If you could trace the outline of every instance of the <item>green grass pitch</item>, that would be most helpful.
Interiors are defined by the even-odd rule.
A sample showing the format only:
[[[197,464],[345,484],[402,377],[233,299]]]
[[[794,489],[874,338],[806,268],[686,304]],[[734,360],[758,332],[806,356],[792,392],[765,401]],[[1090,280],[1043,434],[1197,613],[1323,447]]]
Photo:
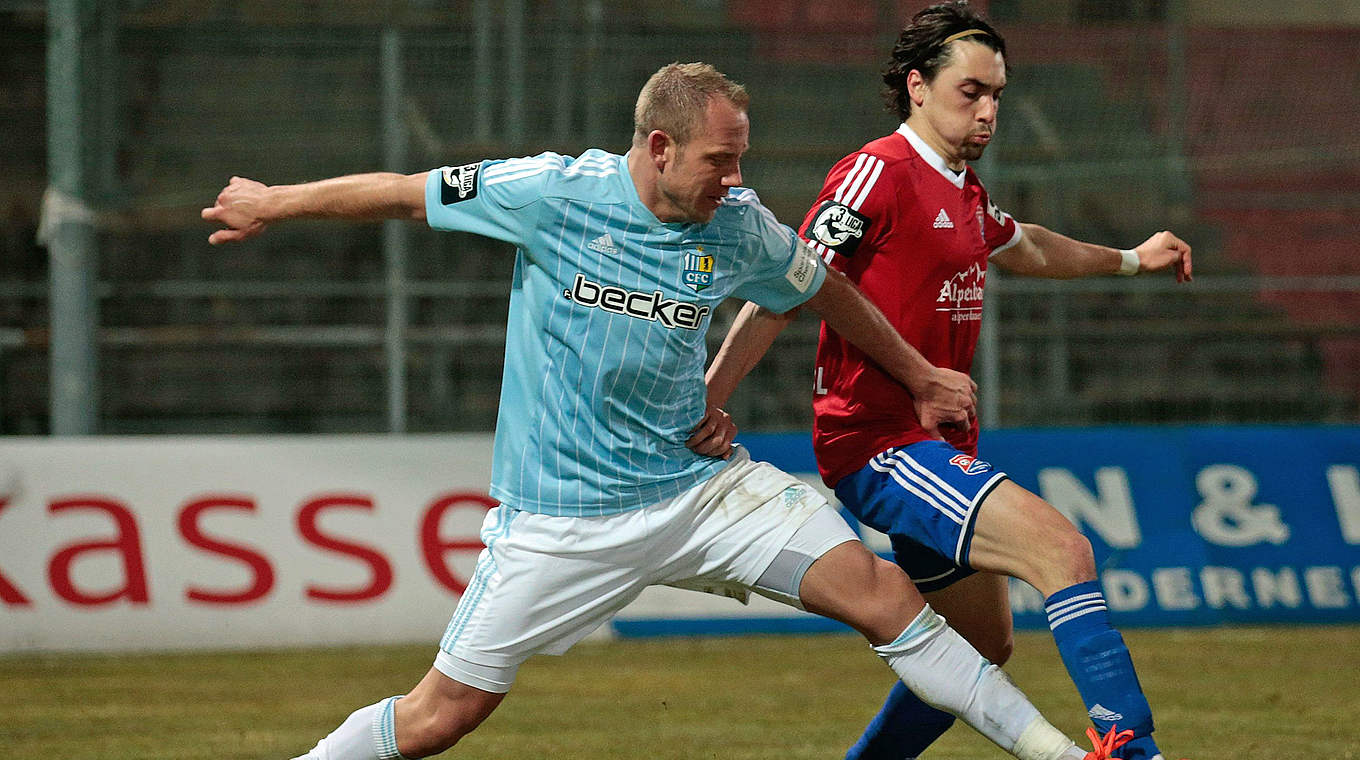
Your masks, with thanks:
[[[858,638],[848,635],[644,640],[581,644],[564,657],[540,657],[525,664],[512,694],[492,718],[446,757],[521,759],[544,758],[692,760],[839,759],[891,685],[891,674]],[[282,759],[301,753],[355,708],[410,687],[428,669],[434,645],[302,651],[155,655],[53,655],[0,657],[0,742],[9,757],[47,757],[65,760]],[[1125,632],[1159,723],[1158,738],[1169,759],[1360,760],[1360,626],[1223,628]],[[1088,724],[1047,633],[1020,633],[1008,671],[1048,717],[1074,737]],[[931,760],[1006,757],[967,727],[956,726],[930,751]]]

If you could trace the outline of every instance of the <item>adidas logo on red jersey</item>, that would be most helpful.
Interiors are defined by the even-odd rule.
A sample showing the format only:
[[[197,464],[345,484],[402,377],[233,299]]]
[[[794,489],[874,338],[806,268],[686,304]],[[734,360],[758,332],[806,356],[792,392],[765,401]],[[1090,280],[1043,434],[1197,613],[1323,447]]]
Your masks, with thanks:
[[[954,224],[947,214],[945,210],[941,208],[933,223],[933,227],[937,229],[954,229]]]

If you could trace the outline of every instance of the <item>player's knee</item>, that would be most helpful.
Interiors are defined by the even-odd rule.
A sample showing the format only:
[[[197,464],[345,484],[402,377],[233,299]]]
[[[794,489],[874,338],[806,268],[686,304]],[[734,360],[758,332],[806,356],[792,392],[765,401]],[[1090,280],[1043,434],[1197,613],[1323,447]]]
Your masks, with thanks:
[[[1091,543],[1076,527],[1055,509],[1034,497],[1042,508],[1034,511],[1039,520],[1041,542],[1028,553],[1026,563],[1029,567],[1028,574],[1021,577],[1047,594],[1077,583],[1095,579],[1095,564]]]
[[[909,624],[923,603],[906,573],[894,563],[875,556],[871,556],[870,576],[872,580],[870,599],[864,629],[872,633],[871,638],[881,638],[888,642],[897,637]]]
[[[917,612],[912,603],[913,589],[911,582],[901,568],[892,563],[869,554],[864,560],[863,572],[861,576],[864,580],[860,602],[853,614],[853,618],[845,621],[861,632],[873,643],[885,643],[894,639],[910,624],[913,614]]]
[[[1073,584],[1093,579],[1096,577],[1093,550],[1089,539],[1073,527],[1059,533],[1054,537],[1057,562],[1061,570]]]

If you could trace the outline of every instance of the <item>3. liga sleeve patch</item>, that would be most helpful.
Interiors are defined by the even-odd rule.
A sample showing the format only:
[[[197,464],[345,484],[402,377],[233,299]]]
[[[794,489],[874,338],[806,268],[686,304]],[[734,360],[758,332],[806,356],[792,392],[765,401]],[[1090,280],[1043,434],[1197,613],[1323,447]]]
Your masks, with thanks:
[[[444,167],[440,169],[442,175],[441,202],[446,205],[474,198],[477,193],[477,177],[481,164],[473,163],[455,167]]]
[[[839,253],[848,256],[854,251],[866,234],[870,218],[839,202],[828,200],[823,202],[817,210],[808,226],[805,234],[807,238]]]

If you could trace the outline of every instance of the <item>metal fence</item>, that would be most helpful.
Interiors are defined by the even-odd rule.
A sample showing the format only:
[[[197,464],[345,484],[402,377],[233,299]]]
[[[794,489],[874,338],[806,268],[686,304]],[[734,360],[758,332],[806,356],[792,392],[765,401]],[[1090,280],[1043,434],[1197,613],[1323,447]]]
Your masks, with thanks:
[[[1168,278],[1100,279],[1060,283],[994,275],[989,278],[983,336],[972,374],[980,384],[980,415],[986,427],[1112,424],[1356,422],[1360,417],[1360,277],[1279,277],[1204,275],[1183,286]],[[391,333],[382,320],[386,283],[188,280],[105,284],[97,290],[105,303],[128,299],[180,313],[196,308],[224,315],[236,309],[280,314],[307,302],[352,303],[343,312],[368,314],[367,322],[242,324],[184,321],[104,327],[99,332],[101,364],[106,372],[104,432],[389,431],[390,409],[401,404],[411,430],[482,430],[494,425],[509,286],[507,281],[407,283],[403,298],[432,307],[475,304],[482,318],[439,320],[403,329],[409,383],[399,398],[382,370]],[[729,404],[744,429],[799,430],[810,428],[813,369],[819,321],[809,315],[794,322]],[[25,433],[23,410],[39,407],[42,399],[19,384],[41,371],[47,348],[44,330],[0,329],[0,366],[7,412],[0,428]],[[43,299],[39,285],[0,284],[0,297]],[[709,341],[715,349],[736,309],[720,310]],[[134,393],[137,388],[157,389],[155,400]]]
[[[1360,418],[1360,278],[1207,275],[1181,286],[1169,278],[1106,278],[1060,282],[991,275],[988,280],[982,336],[972,374],[980,386],[980,418],[985,428],[1117,424],[1354,422]],[[737,392],[731,405],[738,420],[749,427],[778,430],[808,429],[811,423],[812,373],[819,322],[801,317]],[[1291,304],[1320,300],[1329,303],[1331,314],[1290,317]]]
[[[0,201],[0,433],[283,432],[478,430],[494,425],[510,264],[505,246],[416,228],[295,224],[230,250],[209,249],[197,212],[233,172],[282,183],[383,167],[405,172],[488,157],[627,146],[633,95],[650,71],[673,59],[709,59],[752,89],[752,145],[743,173],[782,219],[797,223],[835,159],[896,126],[879,106],[876,70],[901,20],[925,2],[778,0],[535,0],[373,4],[357,2],[0,2],[0,41],[5,67],[0,115],[10,125],[0,165],[9,180]],[[1050,283],[991,276],[987,336],[975,372],[984,387],[984,421],[1005,426],[1146,422],[1337,422],[1357,420],[1360,238],[1352,221],[1360,207],[1359,87],[1316,88],[1306,80],[1320,54],[1335,63],[1337,81],[1360,82],[1360,27],[1225,27],[1230,18],[1199,20],[1181,2],[1116,4],[993,0],[991,13],[1008,37],[1012,70],[998,137],[978,169],[1003,209],[1079,238],[1126,248],[1167,226],[1195,244],[1198,278],[1185,288],[1152,278]],[[799,321],[734,400],[748,429],[805,429],[816,324]],[[35,244],[41,196],[53,188],[47,219],[83,230],[78,258]]]

